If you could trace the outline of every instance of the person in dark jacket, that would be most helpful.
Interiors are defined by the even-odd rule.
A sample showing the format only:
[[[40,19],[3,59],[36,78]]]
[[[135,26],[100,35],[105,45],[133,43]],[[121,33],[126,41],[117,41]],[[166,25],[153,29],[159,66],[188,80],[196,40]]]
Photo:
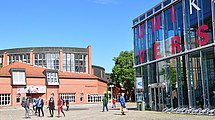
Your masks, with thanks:
[[[213,98],[214,108],[215,106],[215,91],[213,91],[213,95],[214,94],[212,98]]]
[[[38,117],[40,117],[40,110],[42,113],[42,117],[44,117],[43,107],[44,103],[43,98],[42,100],[40,96],[39,98],[38,105]]]
[[[55,107],[53,98],[51,97],[49,101],[49,105],[48,103],[49,107],[48,105],[49,109],[49,111],[52,118],[54,114],[54,107]]]
[[[29,115],[29,101],[28,96],[23,104],[25,104],[23,106],[25,109],[25,118],[30,118]]]
[[[66,102],[67,112],[69,109],[69,100],[66,100]]]

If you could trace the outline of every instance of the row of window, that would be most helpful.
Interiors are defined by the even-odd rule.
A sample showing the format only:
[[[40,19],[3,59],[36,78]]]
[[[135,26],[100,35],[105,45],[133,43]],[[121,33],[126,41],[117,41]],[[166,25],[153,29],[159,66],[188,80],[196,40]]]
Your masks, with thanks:
[[[85,54],[81,54],[77,53],[73,54],[69,53],[64,53],[63,56],[63,71],[74,72],[79,72],[86,73],[88,72],[87,55]],[[39,54],[35,53],[34,56],[34,65],[35,65],[47,68],[58,70],[60,69],[60,60],[59,53],[46,54],[42,53]],[[9,63],[10,64],[15,62],[18,61],[31,64],[30,63],[30,54],[28,53],[24,54],[20,54],[8,55]],[[1,55],[0,58],[0,65],[3,65],[3,55]]]
[[[88,97],[87,102],[89,103],[98,102],[102,102],[102,100],[104,97],[104,95],[96,94],[91,94],[87,95]],[[69,100],[70,103],[75,103],[76,95],[75,93],[61,93],[59,94],[64,101]],[[0,105],[10,105],[11,103],[11,95],[9,94],[0,94]],[[21,102],[21,96],[19,93],[16,97],[16,102],[19,103]],[[81,93],[80,98],[80,102],[83,102],[83,93]]]
[[[104,97],[104,95],[96,94],[91,94],[87,95],[88,97],[87,102],[89,103],[98,102],[102,102],[102,100]]]
[[[30,54],[28,53],[26,54],[19,54],[11,55],[7,56],[9,57],[9,64],[13,63],[17,61],[18,61],[26,63],[30,63]]]
[[[69,100],[70,103],[75,103],[75,93],[61,93],[59,94],[64,101]]]
[[[85,73],[88,72],[87,69],[87,55],[81,54],[77,54],[79,53],[75,54],[65,53],[63,55],[63,71],[74,72],[81,72]]]

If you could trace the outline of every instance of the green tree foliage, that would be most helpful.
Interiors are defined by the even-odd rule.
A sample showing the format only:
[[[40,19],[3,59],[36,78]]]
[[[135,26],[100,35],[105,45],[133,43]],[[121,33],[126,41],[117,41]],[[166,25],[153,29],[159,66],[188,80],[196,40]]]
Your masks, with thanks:
[[[133,51],[127,52],[129,51],[122,51],[118,57],[114,57],[113,61],[115,62],[115,65],[112,70],[111,79],[114,81],[116,81],[117,85],[121,90],[121,86],[118,84],[122,84],[124,88],[125,88],[127,92],[128,91],[130,95],[129,96],[131,95],[131,91],[134,91],[134,76],[133,59]]]

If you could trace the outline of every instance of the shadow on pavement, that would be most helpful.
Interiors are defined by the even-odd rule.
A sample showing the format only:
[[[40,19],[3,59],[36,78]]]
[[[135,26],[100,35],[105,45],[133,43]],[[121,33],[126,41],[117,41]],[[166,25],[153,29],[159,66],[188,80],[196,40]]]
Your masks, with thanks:
[[[76,110],[89,110],[89,108],[69,108],[69,111]],[[64,111],[67,111],[65,108]]]
[[[116,113],[113,115],[117,115],[124,116],[122,113]],[[125,115],[126,115],[126,114],[125,113]]]
[[[120,110],[120,108],[112,108],[109,110]],[[126,108],[129,110],[136,110],[136,108]]]

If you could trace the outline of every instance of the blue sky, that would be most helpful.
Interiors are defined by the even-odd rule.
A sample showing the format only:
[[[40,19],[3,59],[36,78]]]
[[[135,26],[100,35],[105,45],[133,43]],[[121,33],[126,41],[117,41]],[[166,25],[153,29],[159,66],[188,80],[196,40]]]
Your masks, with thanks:
[[[120,51],[131,50],[133,49],[132,20],[157,4],[163,0],[0,0],[0,41],[1,39],[0,49],[20,48],[27,47],[82,47],[86,48],[90,44],[92,48],[92,64],[101,66],[105,68],[107,72],[111,72],[114,65],[113,58],[119,55]]]

